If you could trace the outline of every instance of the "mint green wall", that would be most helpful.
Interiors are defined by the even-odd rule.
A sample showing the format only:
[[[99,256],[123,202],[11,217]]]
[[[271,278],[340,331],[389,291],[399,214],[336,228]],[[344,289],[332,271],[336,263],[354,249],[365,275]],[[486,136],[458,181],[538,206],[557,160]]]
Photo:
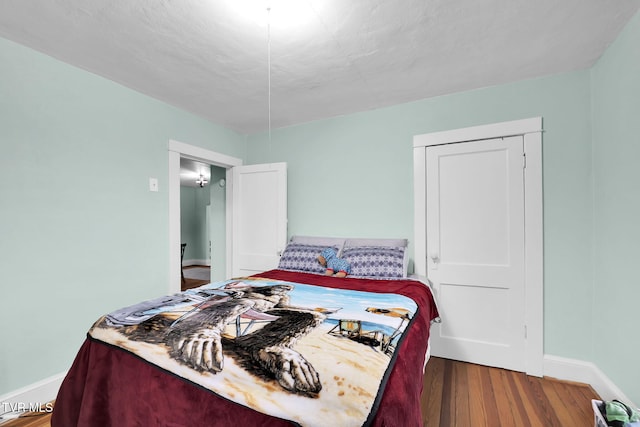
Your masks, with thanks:
[[[0,395],[43,379],[68,369],[89,327],[101,315],[110,310],[168,292],[168,140],[173,139],[243,159],[246,152],[245,137],[82,70],[70,66],[4,39],[0,39],[0,265],[2,292],[0,315],[3,343],[0,347]],[[159,178],[159,193],[148,191],[148,177]]]
[[[594,276],[593,325],[595,362],[636,404],[640,404],[640,366],[639,362],[640,344],[640,276],[637,269],[640,256],[640,134],[640,14],[637,14],[594,67],[592,73],[593,103],[594,227]]]
[[[412,139],[414,135],[469,126],[542,116],[545,130],[543,135],[545,250],[545,335],[544,348],[546,353],[587,360],[592,360],[592,314],[591,269],[592,225],[590,72],[582,71],[429,99],[407,104],[315,122],[273,131],[271,144],[263,134],[249,137],[248,163],[283,161],[288,162],[289,234],[383,237],[406,237],[413,241],[413,166]]]
[[[182,186],[180,190],[181,206],[180,212],[181,224],[181,243],[188,243],[185,249],[184,260],[207,260],[208,256],[208,240],[206,226],[206,207],[210,204],[209,187],[201,188]]]

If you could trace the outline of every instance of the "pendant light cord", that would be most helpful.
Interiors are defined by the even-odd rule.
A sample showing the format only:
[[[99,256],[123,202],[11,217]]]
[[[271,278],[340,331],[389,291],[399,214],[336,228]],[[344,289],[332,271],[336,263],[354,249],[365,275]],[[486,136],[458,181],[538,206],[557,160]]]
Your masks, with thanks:
[[[271,42],[270,15],[271,9],[269,6],[267,9],[267,57],[268,79],[268,135],[269,143],[271,146]]]

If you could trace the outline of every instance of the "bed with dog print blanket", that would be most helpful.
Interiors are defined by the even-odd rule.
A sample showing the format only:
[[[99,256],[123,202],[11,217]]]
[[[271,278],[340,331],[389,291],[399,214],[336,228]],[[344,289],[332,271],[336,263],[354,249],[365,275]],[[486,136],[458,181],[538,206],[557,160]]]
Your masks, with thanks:
[[[415,280],[396,281],[329,277],[275,269],[260,275],[214,283],[169,296],[146,301],[108,313],[96,321],[63,383],[54,407],[52,426],[99,425],[183,426],[298,425],[306,426],[421,425],[420,394],[430,322],[439,315],[428,286]]]

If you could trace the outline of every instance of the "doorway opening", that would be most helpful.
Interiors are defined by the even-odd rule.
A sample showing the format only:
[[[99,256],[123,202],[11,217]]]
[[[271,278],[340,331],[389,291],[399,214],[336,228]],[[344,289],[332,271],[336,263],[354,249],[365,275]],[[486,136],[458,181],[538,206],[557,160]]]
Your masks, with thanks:
[[[211,165],[187,158],[180,157],[180,212],[181,244],[184,248],[181,259],[182,265],[182,277],[181,290],[197,287],[214,281],[223,280],[225,276],[225,240],[226,234],[225,223],[226,197],[225,193],[226,181],[226,169],[218,166]]]
[[[218,251],[225,255],[221,258],[224,265],[217,268],[216,274],[225,277],[231,271],[232,211],[232,192],[230,192],[232,176],[230,169],[243,163],[241,159],[236,158],[170,139],[168,148],[169,162],[169,177],[168,182],[169,194],[169,289],[171,293],[180,292],[182,285],[182,258],[181,203],[181,180],[180,176],[181,166],[181,159],[186,159],[198,162],[209,167],[216,167],[216,173],[224,177],[217,180],[214,184],[219,186],[220,179],[225,179],[225,184],[216,196],[218,199],[223,197],[225,201],[224,208],[224,240],[218,245]]]

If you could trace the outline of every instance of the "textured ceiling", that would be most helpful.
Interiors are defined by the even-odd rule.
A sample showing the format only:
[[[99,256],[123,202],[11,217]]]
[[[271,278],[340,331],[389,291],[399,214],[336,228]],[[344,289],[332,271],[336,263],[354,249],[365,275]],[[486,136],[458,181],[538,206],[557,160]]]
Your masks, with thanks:
[[[590,67],[640,7],[640,0],[296,0],[294,5],[281,4],[282,0],[271,0],[271,115],[274,128],[461,91]],[[266,1],[248,0],[0,0],[0,36],[7,38],[243,133],[263,132],[268,126],[268,87]],[[281,16],[291,11],[300,12],[297,16]]]

